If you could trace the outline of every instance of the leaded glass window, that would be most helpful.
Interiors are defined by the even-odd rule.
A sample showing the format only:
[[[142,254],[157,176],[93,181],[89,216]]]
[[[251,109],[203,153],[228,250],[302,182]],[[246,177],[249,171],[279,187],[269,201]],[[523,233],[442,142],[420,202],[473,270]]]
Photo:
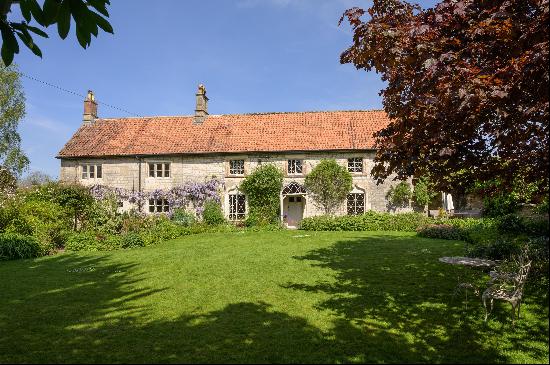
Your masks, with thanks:
[[[347,197],[347,211],[348,215],[355,215],[364,213],[365,209],[365,194],[363,193],[350,193]]]
[[[229,171],[231,175],[244,175],[244,160],[230,160],[230,167]]]
[[[288,174],[302,174],[302,160],[293,159],[289,159],[288,162],[288,168],[287,170]]]
[[[239,194],[230,194],[229,197],[229,220],[242,220],[245,218],[246,208],[245,199],[245,195]]]
[[[168,212],[169,210],[169,204],[167,199],[149,199],[149,212],[151,213],[155,213]]]
[[[355,157],[353,158],[349,158],[348,161],[348,171],[351,172],[359,173],[363,172],[363,159],[359,157]]]

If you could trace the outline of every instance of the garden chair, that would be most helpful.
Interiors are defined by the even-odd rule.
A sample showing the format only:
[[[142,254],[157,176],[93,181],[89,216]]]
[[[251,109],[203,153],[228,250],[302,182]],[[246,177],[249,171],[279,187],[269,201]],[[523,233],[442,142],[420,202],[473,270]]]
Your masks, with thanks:
[[[482,293],[482,299],[485,310],[485,322],[493,308],[493,302],[495,299],[509,302],[512,306],[512,324],[515,325],[516,311],[517,307],[517,317],[520,318],[520,309],[524,288],[531,265],[531,260],[528,259],[526,249],[515,262],[517,266],[517,271],[511,272],[498,270],[489,272],[491,278],[488,283],[489,287]],[[490,300],[490,310],[487,312],[487,301]]]

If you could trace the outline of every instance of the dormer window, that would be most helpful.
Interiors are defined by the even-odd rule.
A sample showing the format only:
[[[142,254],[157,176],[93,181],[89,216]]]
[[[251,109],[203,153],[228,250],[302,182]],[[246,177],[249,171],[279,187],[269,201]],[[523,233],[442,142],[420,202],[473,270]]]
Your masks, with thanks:
[[[287,173],[290,175],[302,174],[303,169],[302,166],[302,160],[294,159],[289,159],[288,162],[287,169]]]
[[[85,164],[83,165],[82,166],[82,173],[81,178],[84,179],[101,179],[102,177],[102,165],[100,164]]]
[[[166,178],[170,177],[170,163],[149,163],[149,177],[158,178]]]
[[[245,160],[242,159],[238,160],[230,160],[229,162],[230,166],[229,167],[229,171],[230,175],[244,175],[244,161]]]

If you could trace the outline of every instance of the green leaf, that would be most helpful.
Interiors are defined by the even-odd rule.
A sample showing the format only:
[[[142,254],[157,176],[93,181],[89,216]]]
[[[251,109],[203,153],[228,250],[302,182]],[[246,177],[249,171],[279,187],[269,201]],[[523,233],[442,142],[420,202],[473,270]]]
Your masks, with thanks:
[[[44,3],[43,7],[44,21],[46,24],[46,26],[53,24],[57,21],[58,17],[58,13],[60,6],[59,2],[56,0],[45,0]]]
[[[24,31],[16,32],[18,36],[27,47],[28,48],[36,55],[42,58],[42,52],[34,42],[30,33],[25,29],[22,30]]]
[[[27,25],[26,28],[30,31],[36,34],[45,38],[49,38],[48,34],[41,30],[41,29],[31,26]]]
[[[37,1],[38,0],[22,0],[29,9],[31,13],[34,18],[40,25],[45,26],[46,26],[44,19],[44,15],[42,10],[40,6]]]
[[[71,20],[71,15],[70,0],[64,0],[59,9],[57,22],[58,28],[58,33],[61,38],[65,39],[69,33]]]
[[[86,34],[90,35],[81,29],[83,28],[77,26],[76,31],[76,33],[77,39],[82,48],[86,49],[89,44],[88,38],[87,38]]]
[[[1,55],[3,62],[6,65],[4,66],[9,66],[12,62],[14,57],[14,53],[12,49],[6,44],[8,43],[3,43],[1,49]]]
[[[88,4],[90,5],[100,13],[107,17],[109,17],[109,14],[106,8],[106,4],[110,4],[111,3],[107,0],[88,0]]]
[[[13,35],[13,30],[4,23],[0,23],[0,29],[2,34],[3,46],[3,48],[5,44],[7,48],[12,49],[13,53],[18,54],[19,52],[19,46],[14,34]]]
[[[31,20],[31,10],[30,5],[28,0],[21,0],[20,4],[20,8],[22,15],[26,21],[26,22],[30,22]]]
[[[90,12],[91,16],[95,21],[98,26],[105,32],[113,34],[113,29],[110,23],[105,19],[98,14],[94,13],[95,12]]]

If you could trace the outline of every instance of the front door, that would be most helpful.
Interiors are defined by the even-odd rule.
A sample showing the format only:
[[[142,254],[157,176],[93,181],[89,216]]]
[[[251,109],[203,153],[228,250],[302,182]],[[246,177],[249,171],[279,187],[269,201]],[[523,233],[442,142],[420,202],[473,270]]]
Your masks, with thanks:
[[[303,198],[299,196],[295,197],[290,195],[287,199],[287,226],[290,228],[298,228],[299,225],[303,217]]]

